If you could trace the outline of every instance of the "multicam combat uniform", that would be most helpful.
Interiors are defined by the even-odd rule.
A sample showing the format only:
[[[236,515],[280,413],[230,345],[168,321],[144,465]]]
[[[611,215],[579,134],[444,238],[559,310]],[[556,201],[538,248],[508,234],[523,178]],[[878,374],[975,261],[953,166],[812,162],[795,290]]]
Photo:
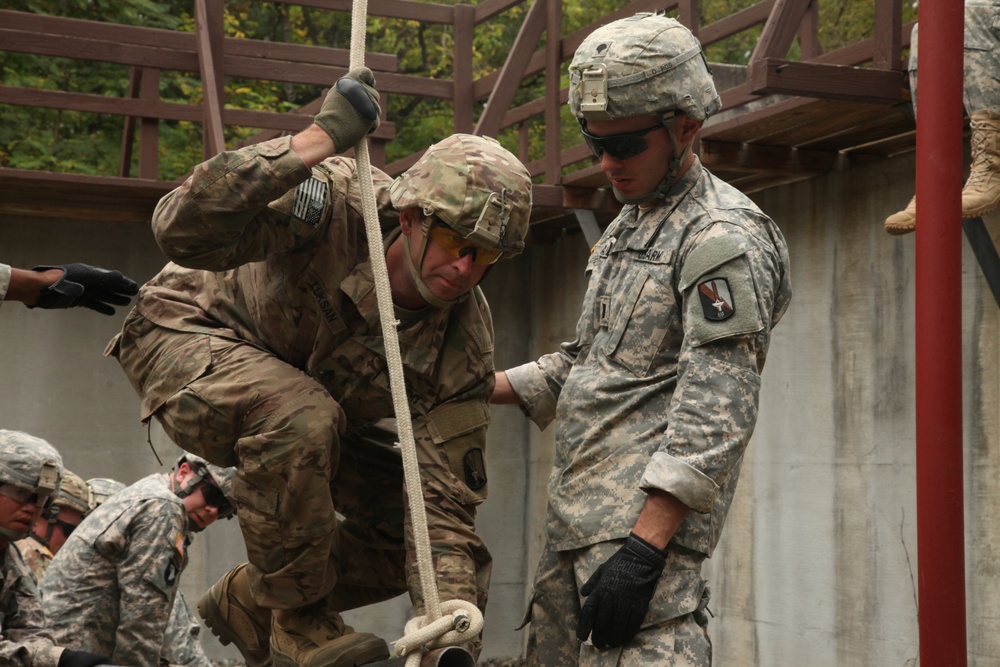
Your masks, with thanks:
[[[578,588],[626,539],[644,504],[646,490],[659,489],[671,494],[692,509],[668,546],[667,563],[639,635],[623,649],[620,664],[702,664],[710,653],[705,632],[697,626],[709,594],[699,569],[716,545],[737,483],[742,458],[756,422],[760,380],[772,329],[790,300],[788,253],[781,232],[748,198],[704,169],[698,159],[658,204],[646,210],[627,205],[594,247],[587,269],[589,282],[574,340],[560,351],[506,372],[528,415],[543,429],[555,419],[556,456],[548,487],[547,542],[536,576],[529,663],[543,666],[616,664],[618,650],[601,652],[576,640],[575,629],[580,607]]]
[[[51,631],[47,628],[36,586],[28,569],[14,545],[9,545],[0,551],[0,664],[12,667],[57,667],[63,647],[56,647]]]
[[[414,556],[404,548],[402,474],[399,453],[364,443],[365,429],[393,413],[380,324],[354,160],[333,157],[311,170],[291,151],[287,137],[219,155],[197,167],[187,182],[160,202],[152,226],[160,246],[173,262],[143,287],[119,338],[110,345],[142,399],[142,419],[155,415],[174,442],[216,464],[238,467],[232,490],[249,557],[251,583],[258,605],[291,610],[323,598],[342,610],[392,597],[406,590],[408,569],[415,604],[422,605]],[[462,598],[484,606],[492,558],[474,528],[476,507],[486,496],[484,450],[494,378],[492,322],[488,306],[477,287],[449,307],[410,312],[397,308],[398,330],[441,598]],[[398,220],[388,201],[389,177],[373,169],[379,210],[386,228],[385,246],[397,238]],[[334,508],[347,518],[338,524]]]
[[[90,514],[73,533],[54,558],[41,585],[45,614],[58,641],[83,650],[111,656],[117,665],[155,665],[159,663],[166,628],[177,589],[179,576],[187,563],[186,554],[190,538],[187,513],[181,499],[171,490],[167,475],[155,474],[145,478],[116,494]]]

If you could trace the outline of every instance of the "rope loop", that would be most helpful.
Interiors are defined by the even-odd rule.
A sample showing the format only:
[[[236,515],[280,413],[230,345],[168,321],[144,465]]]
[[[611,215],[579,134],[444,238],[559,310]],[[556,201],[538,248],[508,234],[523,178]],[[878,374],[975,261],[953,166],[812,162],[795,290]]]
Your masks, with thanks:
[[[455,646],[474,641],[482,630],[484,620],[481,612],[477,606],[465,600],[454,599],[441,602],[442,615],[436,619],[430,619],[425,615],[414,617],[406,623],[403,637],[395,642],[396,653],[401,656],[405,656],[412,651],[424,648],[437,648],[445,646]]]

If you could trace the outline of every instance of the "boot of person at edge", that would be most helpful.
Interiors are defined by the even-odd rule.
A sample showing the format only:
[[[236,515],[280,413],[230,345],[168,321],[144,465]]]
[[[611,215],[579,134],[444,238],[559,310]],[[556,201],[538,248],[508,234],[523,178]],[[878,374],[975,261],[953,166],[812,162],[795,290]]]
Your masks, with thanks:
[[[227,573],[198,600],[198,611],[208,627],[223,645],[234,644],[244,657],[248,667],[297,667],[353,667],[388,658],[388,647],[383,639],[368,633],[357,633],[344,623],[338,612],[324,608],[322,603],[295,610],[270,610],[257,606],[250,592],[245,562]]]
[[[972,132],[971,146],[972,162],[970,173],[962,192],[962,219],[977,218],[996,209],[1000,203],[1000,109],[987,109],[973,112],[970,117],[970,124]],[[916,200],[914,196],[905,209],[888,217],[885,222],[885,229],[889,234],[900,235],[914,231],[916,222]]]

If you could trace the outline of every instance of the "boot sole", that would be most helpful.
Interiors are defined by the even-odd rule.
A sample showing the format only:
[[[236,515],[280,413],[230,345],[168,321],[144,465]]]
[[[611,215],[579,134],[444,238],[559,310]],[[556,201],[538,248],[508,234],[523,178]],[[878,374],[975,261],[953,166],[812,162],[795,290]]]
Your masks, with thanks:
[[[208,590],[200,597],[197,604],[198,613],[214,636],[218,639],[223,646],[235,645],[245,660],[247,667],[271,667],[273,663],[269,652],[251,650],[238,634],[234,632],[224,617],[219,606]]]
[[[967,212],[963,211],[962,216],[963,219],[971,219],[981,217],[986,214],[990,213],[1000,207],[1000,201],[987,207]]]
[[[308,667],[358,667],[372,662],[389,659],[389,651],[385,641],[373,635],[366,640],[354,643],[348,646],[336,647],[327,651],[318,651],[308,663]],[[272,642],[271,651],[274,667],[300,667],[300,663],[276,649]]]

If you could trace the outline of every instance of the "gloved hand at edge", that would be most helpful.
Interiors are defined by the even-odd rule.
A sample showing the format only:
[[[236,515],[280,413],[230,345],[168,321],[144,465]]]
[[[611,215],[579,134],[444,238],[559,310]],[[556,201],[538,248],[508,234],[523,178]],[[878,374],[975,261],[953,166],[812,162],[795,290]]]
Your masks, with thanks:
[[[137,294],[138,286],[134,281],[116,270],[111,270],[80,263],[75,263],[62,266],[36,266],[31,270],[41,272],[53,269],[62,269],[65,275],[54,283],[40,290],[39,299],[28,308],[61,309],[76,307],[85,307],[106,315],[112,315],[116,312],[109,304],[122,306],[128,304],[131,296]]]

